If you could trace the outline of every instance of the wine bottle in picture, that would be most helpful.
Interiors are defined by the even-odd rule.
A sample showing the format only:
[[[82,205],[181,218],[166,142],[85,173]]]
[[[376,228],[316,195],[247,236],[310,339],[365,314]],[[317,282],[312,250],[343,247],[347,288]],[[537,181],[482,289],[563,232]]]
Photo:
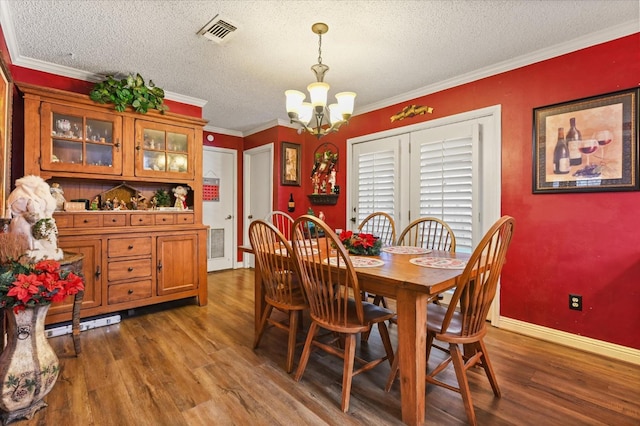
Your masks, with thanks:
[[[566,141],[569,152],[570,161],[570,165],[573,166],[582,165],[582,157],[581,153],[579,149],[581,138],[582,140],[580,131],[576,127],[575,118],[570,118],[570,128],[566,135]]]
[[[295,203],[292,192],[290,195],[288,203],[288,211],[290,212],[294,212],[295,210]]]
[[[564,128],[558,128],[558,138],[557,143],[554,150],[554,174],[564,174],[569,173],[570,169],[570,162],[569,151],[565,139],[564,132]]]

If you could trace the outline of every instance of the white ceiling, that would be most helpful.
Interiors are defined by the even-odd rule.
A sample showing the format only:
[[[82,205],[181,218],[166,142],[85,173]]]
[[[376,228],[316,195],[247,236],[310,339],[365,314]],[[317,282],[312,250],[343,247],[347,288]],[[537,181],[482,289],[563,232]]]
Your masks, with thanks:
[[[99,81],[105,74],[137,72],[166,90],[168,99],[197,103],[203,100],[203,117],[209,121],[209,129],[231,134],[244,135],[273,124],[275,119],[288,123],[283,93],[287,89],[304,90],[315,78],[309,67],[318,61],[318,36],[310,31],[314,22],[327,22],[330,31],[322,39],[322,61],[331,68],[324,80],[331,85],[330,95],[347,90],[356,92],[356,114],[410,99],[452,86],[640,31],[640,0],[554,0],[328,1],[193,1],[3,0],[0,4],[0,19],[13,64],[91,81]],[[218,45],[198,35],[198,31],[219,13],[239,28],[224,44]]]

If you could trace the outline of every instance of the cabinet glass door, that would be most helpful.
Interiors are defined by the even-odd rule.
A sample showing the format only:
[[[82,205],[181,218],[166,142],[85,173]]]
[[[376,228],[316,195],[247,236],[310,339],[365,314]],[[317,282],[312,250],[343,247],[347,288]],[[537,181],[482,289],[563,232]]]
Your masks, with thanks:
[[[120,175],[122,168],[121,145],[121,118],[114,115],[48,104],[42,104],[42,169],[49,170],[109,174]]]
[[[193,154],[192,150],[194,134],[191,129],[142,121],[136,121],[136,149],[137,153],[136,164],[136,176],[141,176],[193,178]]]

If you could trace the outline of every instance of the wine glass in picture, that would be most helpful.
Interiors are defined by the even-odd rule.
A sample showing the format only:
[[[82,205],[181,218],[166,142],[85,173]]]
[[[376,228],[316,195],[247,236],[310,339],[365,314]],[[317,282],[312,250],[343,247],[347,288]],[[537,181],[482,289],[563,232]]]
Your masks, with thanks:
[[[598,140],[594,139],[584,139],[580,141],[579,148],[580,152],[586,156],[587,162],[587,167],[591,166],[590,165],[590,156],[599,148]]]
[[[612,142],[613,138],[612,132],[608,130],[600,130],[593,134],[592,138],[598,141],[598,145],[603,148],[602,149],[600,154],[601,162],[604,166],[605,162],[605,147]]]

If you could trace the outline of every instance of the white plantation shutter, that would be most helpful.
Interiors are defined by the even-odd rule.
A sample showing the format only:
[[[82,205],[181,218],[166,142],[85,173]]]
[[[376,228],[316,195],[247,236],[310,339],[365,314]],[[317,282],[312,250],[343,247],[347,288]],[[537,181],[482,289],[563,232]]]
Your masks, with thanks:
[[[357,222],[359,223],[367,216],[372,213],[381,211],[388,213],[393,216],[394,212],[394,193],[395,179],[394,152],[391,150],[387,150],[360,155],[358,159],[358,173],[359,177],[358,192],[358,215]]]
[[[398,173],[399,149],[400,143],[399,138],[389,138],[368,142],[364,144],[355,145],[353,151],[354,155],[353,162],[355,173],[354,177],[356,190],[355,199],[354,228],[358,226],[368,215],[374,212],[386,212],[396,220],[399,200],[399,178]]]
[[[432,216],[444,220],[452,229],[456,238],[456,251],[467,252],[472,252],[473,174],[473,164],[472,139],[470,137],[429,142],[420,144],[419,195],[419,217]]]

